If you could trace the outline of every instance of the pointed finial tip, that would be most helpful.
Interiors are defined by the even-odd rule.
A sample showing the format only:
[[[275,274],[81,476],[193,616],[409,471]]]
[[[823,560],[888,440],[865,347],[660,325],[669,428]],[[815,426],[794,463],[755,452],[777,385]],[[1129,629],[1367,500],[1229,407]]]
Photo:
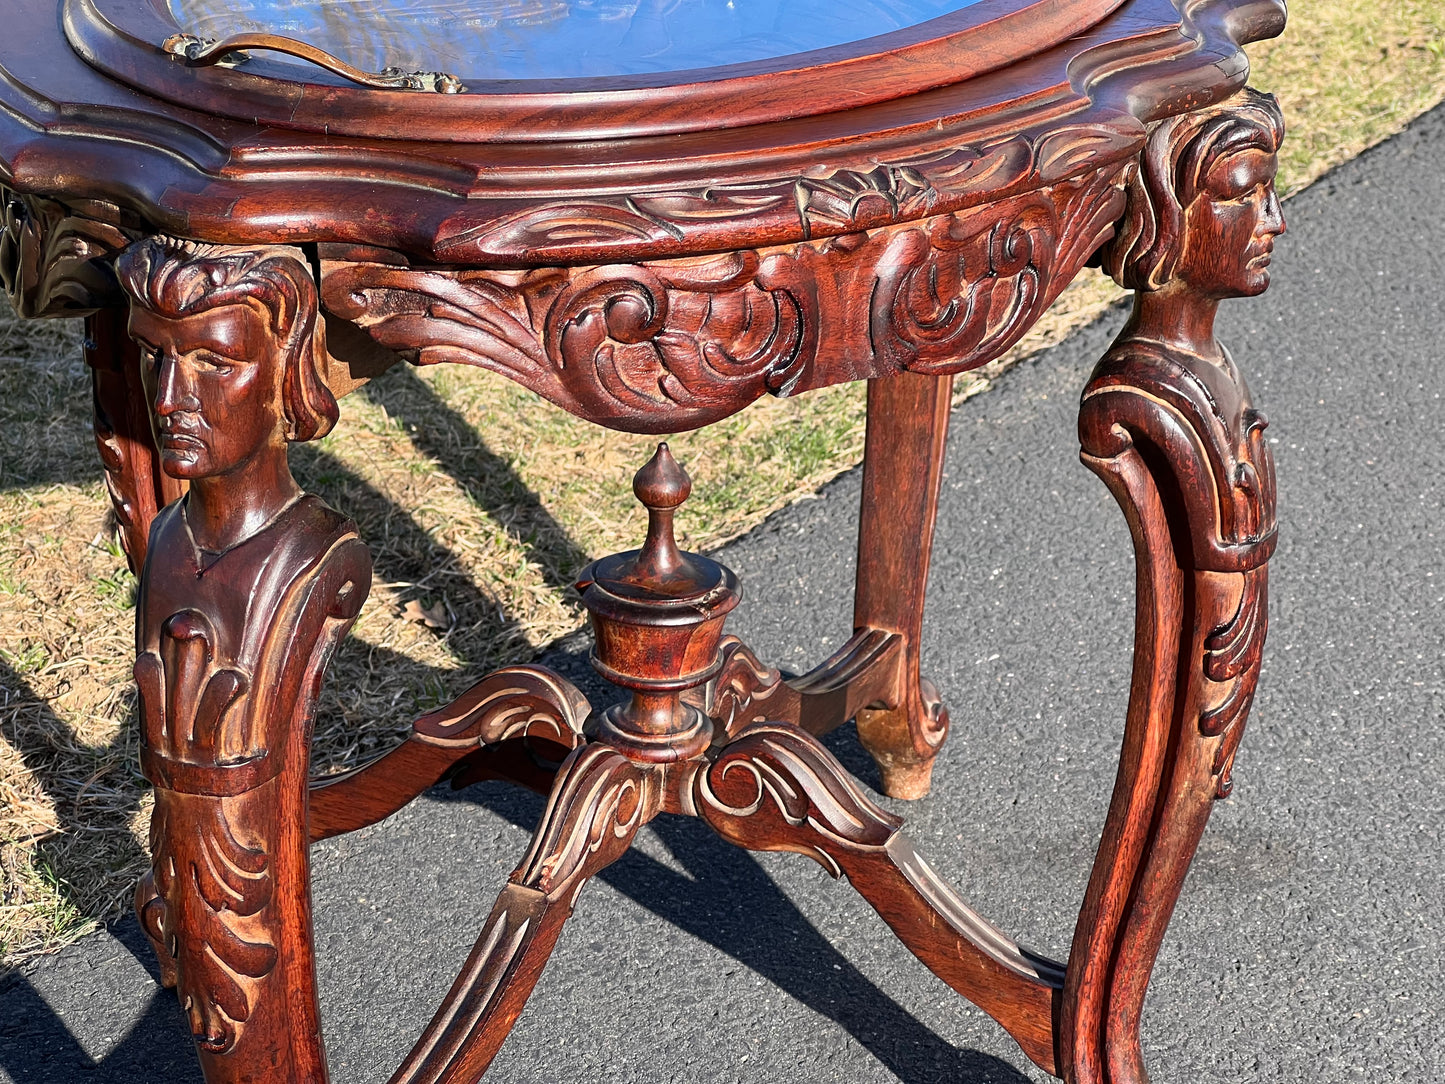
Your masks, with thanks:
[[[634,476],[633,490],[639,501],[651,510],[678,508],[688,497],[691,490],[691,480],[687,473],[676,461],[671,454],[666,443],[662,441],[652,459]]]

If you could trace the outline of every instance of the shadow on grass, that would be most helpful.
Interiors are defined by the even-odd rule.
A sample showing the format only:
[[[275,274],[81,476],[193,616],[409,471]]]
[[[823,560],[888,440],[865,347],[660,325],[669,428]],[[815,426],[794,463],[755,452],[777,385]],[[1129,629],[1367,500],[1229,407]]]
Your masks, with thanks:
[[[635,849],[600,878],[637,905],[739,962],[817,1013],[833,1020],[902,1081],[1014,1084],[1027,1080],[1007,1063],[973,1050],[957,1050],[880,989],[814,928],[754,857],[727,844],[697,822],[664,816],[652,828],[688,872],[680,873]],[[182,1014],[172,994],[157,987],[155,963],[134,919],[126,916],[110,931],[151,976],[148,984],[132,969],[134,996],[145,1003],[125,1036],[94,1057],[77,1035],[97,1035],[93,1020],[74,1030],[27,976],[15,972],[0,979],[0,1070],[17,1084],[90,1079],[102,1084],[137,1084],[161,1079],[183,1084],[201,1079]],[[587,558],[503,459],[487,448],[465,419],[408,369],[400,368],[364,393],[405,426],[417,450],[439,464],[473,500],[519,540],[554,587],[562,587]],[[357,520],[373,547],[377,575],[382,581],[439,584],[475,634],[450,644],[472,671],[497,664],[479,645],[525,641],[520,630],[410,515],[328,453],[313,446],[297,446],[292,459],[302,484]],[[0,684],[31,700],[33,725],[18,729],[8,712],[0,729],[59,807],[63,845],[46,852],[62,888],[96,857],[90,825],[76,812],[72,781],[77,769],[43,736],[63,733],[66,725],[30,690],[22,676],[0,661]],[[333,665],[333,689],[339,673],[373,675],[389,689],[418,690],[459,679],[393,653],[351,640]],[[74,410],[64,405],[35,413],[33,441],[39,447],[62,414],[65,432],[77,443],[50,468],[37,464],[19,476],[24,484],[97,478],[98,466],[84,471]],[[540,799],[489,784],[450,796],[529,830],[541,815]],[[41,984],[68,1011],[99,1011],[117,998],[86,998],[87,967],[79,967],[74,980],[51,972]],[[602,706],[617,695],[591,672],[581,651],[562,651],[547,659]],[[829,746],[865,780],[875,771],[849,731],[831,736]],[[136,726],[132,716],[101,756],[120,756],[135,764]],[[143,851],[128,834],[112,833],[122,865],[143,863]],[[333,714],[320,722],[326,741],[343,742],[347,725]],[[75,393],[57,378],[49,406]],[[120,814],[128,820],[144,792],[137,779],[130,804]],[[371,737],[384,746],[388,735],[377,730]],[[95,950],[78,946],[67,959]]]
[[[417,451],[438,463],[479,508],[520,543],[554,589],[569,589],[577,572],[590,560],[504,458],[491,451],[475,428],[406,365],[397,365],[363,387],[360,392],[402,425]]]
[[[138,774],[139,746],[135,701],[131,701],[117,733],[105,747],[87,747],[74,738],[72,727],[59,717],[19,673],[0,654],[0,688],[5,694],[5,711],[0,717],[0,735],[20,756],[29,774],[37,781],[55,807],[58,832],[35,846],[41,865],[49,867],[65,905],[87,920],[110,911],[116,894],[114,885],[77,892],[73,885],[106,886],[107,879],[96,870],[122,871],[144,867],[149,857],[128,830],[95,832],[96,812],[83,810],[87,787],[99,783],[120,797],[105,810],[106,821],[128,825],[137,811],[144,789]]]

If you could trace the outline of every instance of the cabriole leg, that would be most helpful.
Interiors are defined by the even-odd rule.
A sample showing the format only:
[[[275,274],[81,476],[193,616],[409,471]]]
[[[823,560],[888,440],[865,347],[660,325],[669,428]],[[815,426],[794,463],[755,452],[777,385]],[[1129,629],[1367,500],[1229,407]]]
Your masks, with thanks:
[[[1128,519],[1137,556],[1137,605],[1134,671],[1120,767],[1102,839],[1073,940],[1060,1019],[1060,1074],[1072,1084],[1145,1084],[1138,1028],[1149,975],[1214,799],[1228,793],[1230,770],[1255,690],[1267,623],[1267,562],[1275,546],[1274,477],[1263,415],[1254,409],[1239,371],[1212,332],[1218,300],[1263,292],[1273,240],[1285,228],[1272,183],[1282,125],[1274,99],[1248,91],[1220,106],[1161,122],[1150,134],[1119,233],[1104,251],[1105,269],[1136,292],[1134,313],[1084,391],[1080,417],[1082,458],[1110,487]]]
[[[870,381],[856,583],[854,624],[856,630],[875,629],[898,634],[904,640],[893,703],[885,708],[862,709],[856,714],[859,739],[878,765],[885,794],[898,798],[919,798],[928,793],[935,758],[947,734],[949,718],[933,686],[919,675],[922,617],[951,401],[952,377],[902,373],[892,377]]]

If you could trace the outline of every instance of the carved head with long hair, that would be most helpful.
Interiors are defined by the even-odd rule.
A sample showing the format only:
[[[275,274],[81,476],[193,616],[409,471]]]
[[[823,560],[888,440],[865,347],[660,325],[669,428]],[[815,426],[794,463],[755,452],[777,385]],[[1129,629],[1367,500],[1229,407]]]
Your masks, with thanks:
[[[1141,291],[1156,291],[1178,279],[1201,293],[1216,298],[1254,295],[1266,289],[1274,239],[1285,227],[1273,183],[1277,154],[1283,135],[1283,118],[1274,97],[1247,88],[1218,105],[1162,120],[1150,132],[1138,166],[1127,183],[1127,210],[1115,237],[1101,249],[1102,268],[1122,286]]]
[[[209,328],[213,333],[203,345],[208,352],[237,363],[257,362],[256,349],[276,352],[279,365],[279,402],[286,441],[307,441],[324,435],[335,425],[339,412],[335,399],[325,382],[327,352],[323,321],[319,319],[317,290],[309,269],[297,251],[279,246],[236,249],[157,236],[132,245],[117,261],[118,278],[133,302],[132,331],[136,332],[138,312],[161,320],[188,324],[198,331]],[[253,313],[263,323],[262,334],[226,337],[222,311],[238,307]]]

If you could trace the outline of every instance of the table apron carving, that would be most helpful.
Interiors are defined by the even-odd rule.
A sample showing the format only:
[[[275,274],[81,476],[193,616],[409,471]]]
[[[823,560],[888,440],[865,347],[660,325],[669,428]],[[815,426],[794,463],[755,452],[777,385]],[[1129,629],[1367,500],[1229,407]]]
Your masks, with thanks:
[[[98,446],[125,551],[140,575],[136,636],[144,773],[156,788],[151,870],[136,891],[136,911],[189,1021],[207,1084],[325,1084],[309,893],[309,844],[380,821],[435,784],[498,779],[549,795],[530,848],[480,927],[470,956],[392,1084],[472,1084],[485,1073],[519,1016],[588,881],[628,851],[642,827],[661,814],[696,816],[733,845],[803,854],[853,886],[929,969],[992,1016],[1036,1065],[1072,1084],[1147,1084],[1138,1025],[1154,962],[1213,802],[1225,796],[1260,674],[1275,523],[1275,479],[1265,420],[1213,328],[1219,301],[1262,293],[1283,218],[1272,186],[1283,125],[1274,100],[1247,89],[1241,44],[1283,29],[1277,0],[1059,0],[1046,5],[1062,35],[1036,50],[1012,21],[979,15],[982,38],[1012,49],[964,80],[938,65],[945,38],[898,41],[918,63],[894,98],[869,56],[867,102],[836,112],[749,96],[749,120],[688,114],[678,103],[714,100],[706,82],[631,86],[593,102],[565,93],[512,93],[469,79],[466,95],[422,95],[275,79],[273,61],[201,70],[115,27],[170,25],[150,0],[66,0],[58,28],[52,6],[25,0],[14,14],[24,40],[58,34],[55,72],[0,45],[0,281],[21,316],[86,316]],[[399,747],[337,779],[308,779],[310,731],[325,669],[368,594],[371,557],[352,522],[297,486],[287,447],[331,431],[341,396],[399,357],[415,364],[464,363],[495,371],[585,419],[623,431],[669,433],[717,422],[762,397],[870,380],[853,626],[842,648],[807,674],[786,678],[723,629],[740,589],[731,570],[676,545],[673,521],[692,484],[664,443],[633,482],[650,522],[641,548],[593,561],[576,584],[594,629],[594,666],[627,695],[596,710],[570,682],[538,666],[503,667],[415,723]],[[1133,313],[1084,388],[1079,415],[1081,457],[1112,491],[1130,524],[1137,574],[1134,673],[1115,789],[1065,965],[1022,947],[973,911],[817,739],[852,719],[892,798],[926,794],[951,717],[920,667],[923,610],[954,376],[1008,351],[1090,259],[1135,293]],[[777,84],[816,90],[860,58],[838,55]],[[291,104],[276,128],[250,121],[279,102]],[[166,93],[115,84],[154,73]],[[523,126],[508,143],[486,110]],[[426,135],[395,129],[412,114]],[[166,101],[190,86],[189,110]]]
[[[786,247],[649,263],[531,271],[449,271],[384,264],[322,260],[322,298],[329,311],[365,328],[377,342],[419,364],[455,362],[477,365],[507,376],[577,415],[629,432],[673,432],[719,421],[763,394],[788,395],[846,381],[910,372],[938,374],[962,371],[992,360],[1016,343],[1110,233],[1123,208],[1121,160],[1013,198],[933,218]]]

